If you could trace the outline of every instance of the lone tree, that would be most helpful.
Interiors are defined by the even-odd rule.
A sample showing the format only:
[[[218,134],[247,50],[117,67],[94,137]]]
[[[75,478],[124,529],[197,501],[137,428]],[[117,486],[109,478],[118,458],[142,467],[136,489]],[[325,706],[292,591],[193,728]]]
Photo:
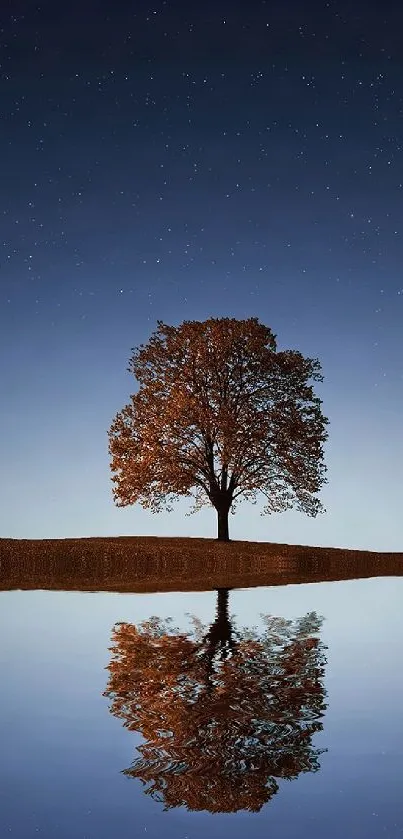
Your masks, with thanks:
[[[214,506],[218,516],[218,540],[229,541],[228,517],[240,496],[255,503],[260,492],[268,499],[262,513],[280,512],[293,507],[313,517],[324,509],[315,495],[326,480],[322,446],[327,437],[327,419],[321,412],[321,400],[314,394],[312,382],[323,380],[319,361],[292,350],[277,351],[276,336],[256,318],[241,320],[230,318],[212,318],[203,322],[187,321],[176,327],[159,322],[147,344],[133,350],[128,369],[138,381],[139,389],[112,422],[109,435],[114,501],[121,507],[137,503],[158,513],[162,508],[172,511],[172,502],[181,496],[194,497],[193,513],[208,503]]]

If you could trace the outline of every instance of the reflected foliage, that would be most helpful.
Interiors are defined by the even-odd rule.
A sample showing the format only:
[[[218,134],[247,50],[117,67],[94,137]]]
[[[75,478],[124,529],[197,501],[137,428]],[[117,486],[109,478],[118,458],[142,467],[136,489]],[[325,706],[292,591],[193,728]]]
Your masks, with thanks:
[[[114,627],[109,682],[105,694],[111,702],[110,710],[128,729],[142,734],[143,742],[138,748],[139,757],[123,774],[141,780],[147,793],[164,804],[166,809],[179,806],[213,812],[258,811],[277,792],[279,779],[296,779],[300,773],[318,771],[320,750],[313,747],[312,736],[322,729],[321,718],[326,707],[323,680],[325,663],[324,648],[318,637],[322,621],[314,612],[296,621],[262,615],[263,630],[251,629],[236,630],[228,614],[228,590],[219,590],[216,621],[208,629],[192,617],[192,630],[186,633],[174,627],[172,621],[154,617],[138,625],[120,623]]]

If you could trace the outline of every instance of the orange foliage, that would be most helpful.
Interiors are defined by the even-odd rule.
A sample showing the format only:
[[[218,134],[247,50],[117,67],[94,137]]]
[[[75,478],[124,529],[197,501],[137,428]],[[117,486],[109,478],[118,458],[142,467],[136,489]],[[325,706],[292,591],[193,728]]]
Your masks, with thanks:
[[[122,720],[127,729],[140,732],[145,742],[137,748],[140,756],[124,774],[142,780],[148,794],[164,803],[165,807],[185,806],[191,810],[206,810],[213,812],[257,811],[278,791],[278,779],[295,779],[302,772],[315,771],[319,768],[318,757],[322,750],[314,749],[311,740],[314,733],[322,729],[320,718],[325,710],[323,680],[325,658],[316,634],[321,622],[314,613],[294,623],[271,617],[265,619],[265,631],[260,635],[252,631],[235,632],[221,604],[215,623],[208,633],[196,620],[194,631],[190,636],[175,630],[169,622],[154,618],[139,625],[119,624],[114,629],[109,683],[105,694],[111,701],[111,712]]]
[[[172,509],[171,502],[180,496],[192,496],[195,502],[192,512],[210,503],[226,517],[240,495],[254,503],[258,492],[266,497],[264,512],[282,511],[293,506],[313,517],[323,508],[315,495],[326,480],[322,445],[327,437],[326,420],[321,411],[321,400],[314,395],[312,382],[322,381],[319,360],[304,357],[297,351],[277,351],[275,335],[256,319],[212,318],[203,322],[186,321],[176,328],[160,322],[148,343],[134,350],[128,367],[139,383],[139,390],[130,397],[130,402],[116,416],[109,430],[109,441],[114,498],[119,507],[137,503],[156,512],[163,508]]]

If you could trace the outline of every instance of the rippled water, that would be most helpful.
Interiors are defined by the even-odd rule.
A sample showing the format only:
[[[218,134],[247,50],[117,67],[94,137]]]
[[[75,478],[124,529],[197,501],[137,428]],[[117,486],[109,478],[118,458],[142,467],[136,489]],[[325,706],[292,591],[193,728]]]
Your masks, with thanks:
[[[346,581],[191,593],[131,594],[45,591],[9,591],[0,593],[0,651],[2,679],[0,729],[0,836],[93,839],[146,837],[277,837],[367,837],[403,835],[403,678],[401,660],[403,633],[403,578],[387,577]]]

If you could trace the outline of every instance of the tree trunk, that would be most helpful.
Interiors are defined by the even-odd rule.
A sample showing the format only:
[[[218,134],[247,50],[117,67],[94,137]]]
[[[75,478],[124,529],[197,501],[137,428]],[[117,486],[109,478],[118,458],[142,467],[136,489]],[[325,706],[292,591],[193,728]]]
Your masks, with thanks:
[[[218,517],[218,535],[217,537],[219,541],[229,541],[229,522],[228,524],[229,509],[228,505],[221,505],[216,508]]]

